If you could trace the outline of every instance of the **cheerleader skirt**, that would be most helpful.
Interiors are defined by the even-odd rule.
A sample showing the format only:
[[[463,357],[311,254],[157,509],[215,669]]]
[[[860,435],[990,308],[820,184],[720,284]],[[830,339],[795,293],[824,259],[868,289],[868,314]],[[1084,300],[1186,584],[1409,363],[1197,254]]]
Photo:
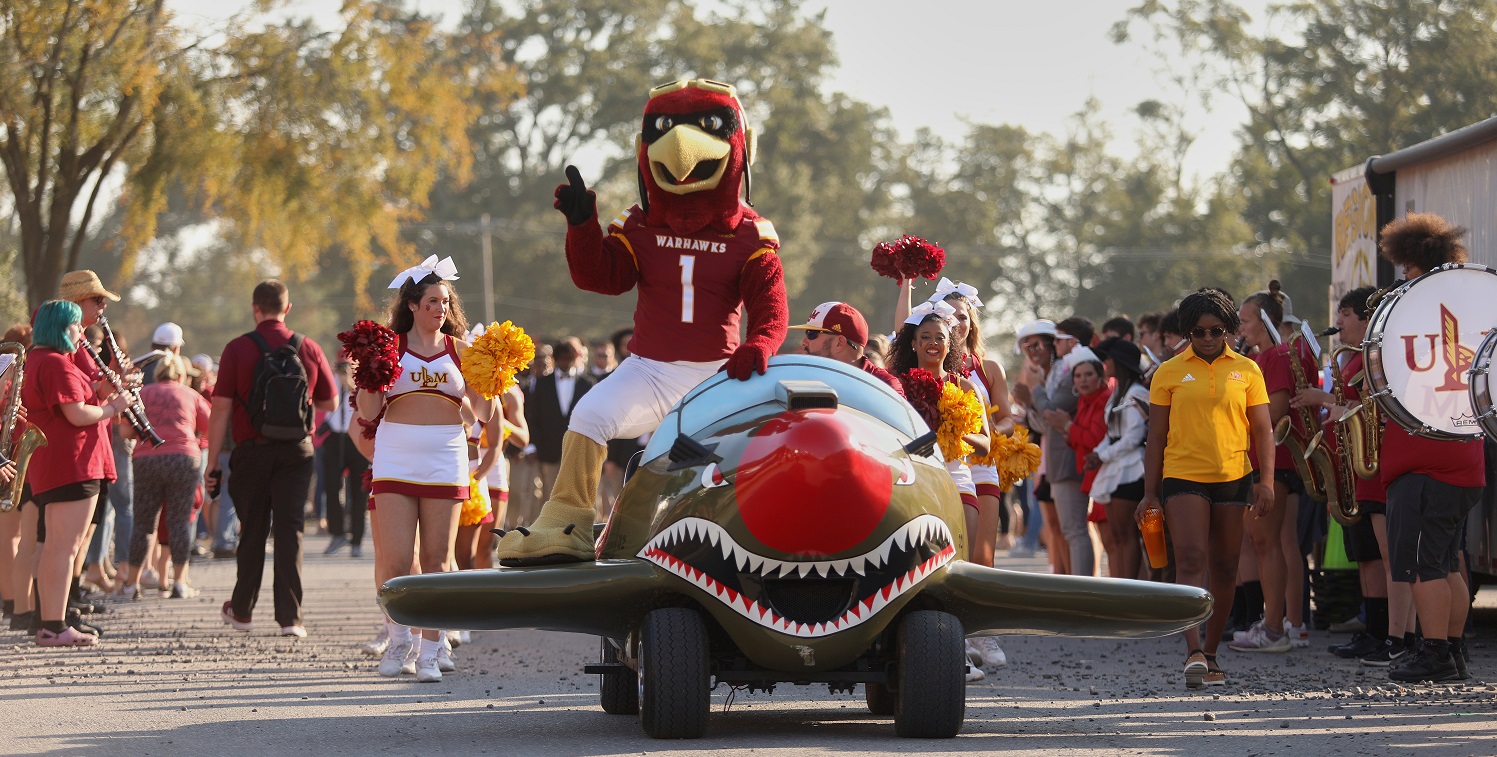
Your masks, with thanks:
[[[465,500],[469,497],[470,474],[465,434],[462,425],[415,425],[395,423],[385,420],[380,425],[376,435],[372,482],[372,494],[391,493],[423,498]]]

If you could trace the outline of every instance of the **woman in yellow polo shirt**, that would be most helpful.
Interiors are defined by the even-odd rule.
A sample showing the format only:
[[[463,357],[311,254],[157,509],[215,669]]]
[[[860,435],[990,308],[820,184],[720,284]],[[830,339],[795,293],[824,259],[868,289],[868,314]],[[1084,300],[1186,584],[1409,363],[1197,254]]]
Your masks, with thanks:
[[[1259,483],[1253,484],[1249,451],[1251,438],[1262,449],[1273,449],[1268,397],[1258,364],[1228,348],[1227,341],[1239,328],[1238,308],[1226,291],[1205,287],[1185,297],[1179,308],[1182,325],[1191,342],[1188,347],[1160,367],[1152,379],[1150,425],[1145,454],[1144,495],[1137,512],[1140,517],[1149,509],[1163,509],[1174,550],[1177,583],[1207,588],[1217,599],[1202,638],[1199,626],[1184,633],[1189,655],[1184,669],[1187,688],[1225,684],[1225,675],[1215,663],[1215,653],[1230,612],[1243,533],[1243,506],[1253,518],[1271,511],[1275,501],[1271,458]]]

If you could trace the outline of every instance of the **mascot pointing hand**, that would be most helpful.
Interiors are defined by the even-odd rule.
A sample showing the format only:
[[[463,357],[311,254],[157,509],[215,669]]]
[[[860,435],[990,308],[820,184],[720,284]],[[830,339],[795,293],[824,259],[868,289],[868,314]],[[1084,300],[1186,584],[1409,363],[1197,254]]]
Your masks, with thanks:
[[[516,566],[593,560],[593,507],[608,441],[653,432],[669,409],[697,384],[721,369],[740,381],[761,373],[786,336],[788,313],[777,236],[771,223],[757,215],[748,204],[755,140],[732,85],[694,78],[651,89],[636,144],[641,203],[622,212],[603,230],[596,211],[596,198],[575,167],[567,167],[568,183],[557,187],[555,207],[567,217],[566,257],[573,281],[580,289],[615,296],[639,288],[629,358],[578,402],[569,419],[557,480],[534,525],[505,534],[498,545],[501,564]],[[746,337],[740,342],[740,307],[747,321]]]

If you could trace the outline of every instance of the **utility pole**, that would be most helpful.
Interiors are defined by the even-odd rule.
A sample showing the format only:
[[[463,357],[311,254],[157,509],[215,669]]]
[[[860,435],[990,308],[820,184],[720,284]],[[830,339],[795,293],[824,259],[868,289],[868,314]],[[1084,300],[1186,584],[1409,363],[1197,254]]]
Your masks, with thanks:
[[[487,212],[481,215],[482,272],[485,321],[485,326],[496,321],[494,292],[490,216]]]

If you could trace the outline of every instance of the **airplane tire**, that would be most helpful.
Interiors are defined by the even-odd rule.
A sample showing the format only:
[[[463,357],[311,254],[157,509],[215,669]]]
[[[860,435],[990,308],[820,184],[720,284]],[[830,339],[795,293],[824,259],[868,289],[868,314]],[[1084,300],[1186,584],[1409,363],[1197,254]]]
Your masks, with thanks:
[[[599,675],[599,688],[601,707],[606,713],[620,715],[633,715],[639,712],[639,691],[637,675],[633,670],[623,672]],[[600,661],[604,663],[619,663],[616,651],[608,639],[600,639]]]
[[[894,715],[895,711],[895,694],[886,684],[868,683],[865,687],[865,697],[867,706],[870,713],[877,716],[886,717]]]
[[[954,615],[940,611],[914,611],[901,618],[897,640],[897,687],[894,691],[894,720],[896,733],[902,738],[952,738],[959,732],[963,724],[965,701],[964,636],[961,623]]]
[[[641,724],[648,736],[661,739],[695,739],[705,735],[710,707],[710,679],[709,646],[706,627],[699,613],[689,608],[659,608],[647,614],[641,627],[638,660],[638,711]]]

